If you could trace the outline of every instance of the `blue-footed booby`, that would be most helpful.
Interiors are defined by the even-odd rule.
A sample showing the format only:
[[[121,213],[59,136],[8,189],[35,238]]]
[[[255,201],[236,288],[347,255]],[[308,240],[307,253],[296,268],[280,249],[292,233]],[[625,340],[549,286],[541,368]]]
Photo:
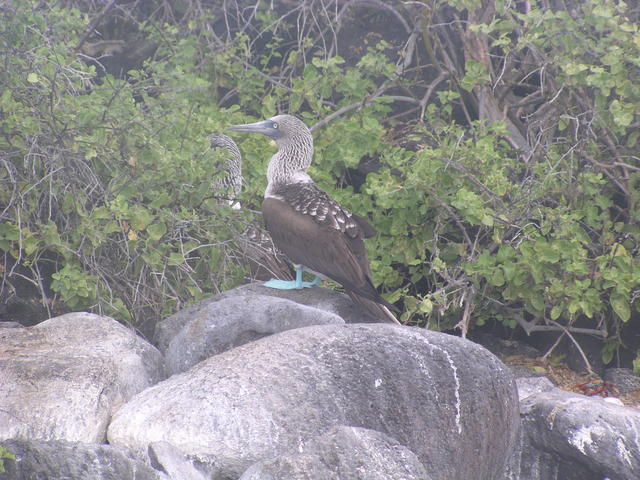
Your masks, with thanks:
[[[274,280],[264,283],[269,287],[286,289],[309,287],[319,283],[318,276],[313,282],[302,282],[302,273],[305,268],[320,277],[326,277],[340,284],[354,301],[377,319],[389,322],[399,323],[390,310],[398,310],[381,297],[372,283],[372,276],[363,240],[376,234],[374,228],[364,219],[348,211],[315,184],[307,172],[313,157],[313,140],[310,130],[302,121],[292,115],[279,115],[264,121],[229,127],[232,131],[264,134],[275,141],[278,151],[272,156],[267,169],[267,185],[262,206],[263,217],[267,228],[277,248],[283,252],[296,267],[296,280],[289,282]]]
[[[238,255],[243,263],[248,265],[250,272],[250,280],[276,277],[280,279],[292,279],[291,269],[283,254],[277,250],[268,232],[253,223],[249,223],[246,229],[235,237],[235,243],[240,251]],[[243,184],[242,171],[242,156],[236,144],[229,136],[222,134],[212,134],[207,137],[210,141],[212,149],[221,149],[224,155],[223,163],[220,167],[226,174],[218,181],[213,186],[216,192],[224,192],[228,197],[229,206],[234,209],[240,209],[241,205],[237,198],[242,189]]]

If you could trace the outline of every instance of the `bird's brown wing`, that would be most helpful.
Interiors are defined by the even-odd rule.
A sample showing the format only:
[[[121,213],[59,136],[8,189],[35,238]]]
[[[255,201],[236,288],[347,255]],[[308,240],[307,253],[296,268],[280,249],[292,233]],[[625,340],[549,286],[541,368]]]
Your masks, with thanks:
[[[293,263],[302,265],[335,281],[345,288],[373,301],[386,303],[379,295],[373,286],[370,277],[370,271],[361,233],[352,236],[323,222],[318,222],[313,216],[297,211],[285,201],[273,198],[266,198],[262,203],[263,218],[275,244]]]

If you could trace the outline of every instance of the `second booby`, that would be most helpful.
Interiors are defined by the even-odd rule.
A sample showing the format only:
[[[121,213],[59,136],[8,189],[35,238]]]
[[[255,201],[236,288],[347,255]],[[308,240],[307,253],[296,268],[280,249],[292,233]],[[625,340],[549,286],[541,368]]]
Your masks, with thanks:
[[[290,266],[284,258],[283,254],[277,250],[269,234],[255,223],[249,223],[243,232],[235,236],[235,243],[239,250],[236,254],[241,262],[248,266],[250,275],[249,280],[263,280],[274,277],[291,280],[293,278]],[[242,157],[236,143],[229,136],[215,133],[208,136],[212,149],[223,151],[223,162],[218,168],[224,172],[224,176],[214,184],[213,188],[218,193],[226,194],[230,206],[234,209],[242,209],[238,197],[243,187],[242,166]]]
[[[315,184],[307,172],[313,157],[313,140],[310,130],[302,121],[292,115],[278,115],[265,121],[229,127],[231,131],[259,133],[271,137],[276,143],[279,149],[269,162],[267,173],[268,183],[262,205],[263,217],[267,228],[277,248],[283,252],[296,267],[296,280],[289,282],[271,280],[266,285],[275,288],[301,288],[316,285],[319,281],[318,277],[312,282],[302,282],[302,267],[320,276],[328,278],[342,285],[353,300],[378,319],[390,322],[398,323],[391,310],[398,310],[381,297],[372,283],[371,272],[363,240],[374,235],[375,231],[366,220],[348,211]]]

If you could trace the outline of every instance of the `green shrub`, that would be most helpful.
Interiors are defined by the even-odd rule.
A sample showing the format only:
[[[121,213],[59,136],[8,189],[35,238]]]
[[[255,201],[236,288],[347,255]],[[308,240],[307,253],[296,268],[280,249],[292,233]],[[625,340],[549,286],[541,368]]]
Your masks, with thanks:
[[[3,48],[15,51],[0,72],[2,115],[0,201],[6,206],[0,231],[0,248],[37,277],[43,263],[53,265],[52,289],[69,308],[99,308],[122,319],[135,319],[142,310],[164,315],[203,295],[235,285],[242,277],[229,249],[244,220],[211,198],[216,159],[207,150],[205,135],[235,124],[287,111],[314,125],[316,158],[310,174],[338,200],[360,215],[367,215],[380,233],[368,243],[375,282],[387,297],[403,307],[402,321],[437,329],[468,328],[494,320],[529,331],[554,330],[561,334],[590,333],[606,339],[602,355],[607,363],[624,340],[624,326],[637,322],[640,288],[638,206],[638,127],[640,108],[640,35],[636,13],[622,2],[586,1],[555,9],[509,2],[455,1],[389,6],[397,15],[350,3],[337,23],[320,2],[304,2],[294,11],[263,1],[251,17],[241,16],[243,1],[233,10],[192,0],[167,13],[168,5],[152,14],[132,9],[129,16],[141,20],[122,27],[115,18],[102,29],[105,33],[128,29],[158,45],[154,56],[123,79],[100,73],[72,53],[89,20],[88,13],[24,2],[5,11]],[[274,150],[265,139],[240,135],[246,185],[242,198],[247,212],[259,206],[267,161]],[[365,161],[379,166],[361,186],[349,181],[349,175]],[[373,30],[344,46],[345,25],[358,27],[365,21]],[[398,15],[418,35],[402,34]]]
[[[205,138],[208,133],[221,129],[234,109],[220,109],[209,102],[198,103],[207,96],[208,82],[195,74],[175,72],[191,68],[195,60],[185,53],[182,65],[173,60],[149,61],[145,67],[155,75],[131,71],[128,80],[96,75],[96,69],[70,54],[88,19],[76,10],[41,6],[36,2],[19,2],[5,12],[3,47],[16,53],[6,58],[0,81],[6,88],[0,98],[3,119],[0,146],[2,157],[0,201],[5,205],[0,233],[0,249],[30,271],[37,282],[44,264],[54,269],[50,288],[69,309],[97,309],[129,322],[144,314],[168,315],[185,302],[237,284],[242,273],[231,257],[229,243],[243,222],[211,195],[217,173]]]

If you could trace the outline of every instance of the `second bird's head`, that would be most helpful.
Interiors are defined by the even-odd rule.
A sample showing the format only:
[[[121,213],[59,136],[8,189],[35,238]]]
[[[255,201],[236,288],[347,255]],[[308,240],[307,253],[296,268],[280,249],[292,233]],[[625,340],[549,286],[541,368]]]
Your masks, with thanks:
[[[307,126],[298,118],[290,115],[278,115],[266,120],[250,124],[235,125],[228,128],[228,130],[239,132],[259,133],[267,136],[273,139],[279,147],[292,143],[303,142],[311,139],[311,133]]]

